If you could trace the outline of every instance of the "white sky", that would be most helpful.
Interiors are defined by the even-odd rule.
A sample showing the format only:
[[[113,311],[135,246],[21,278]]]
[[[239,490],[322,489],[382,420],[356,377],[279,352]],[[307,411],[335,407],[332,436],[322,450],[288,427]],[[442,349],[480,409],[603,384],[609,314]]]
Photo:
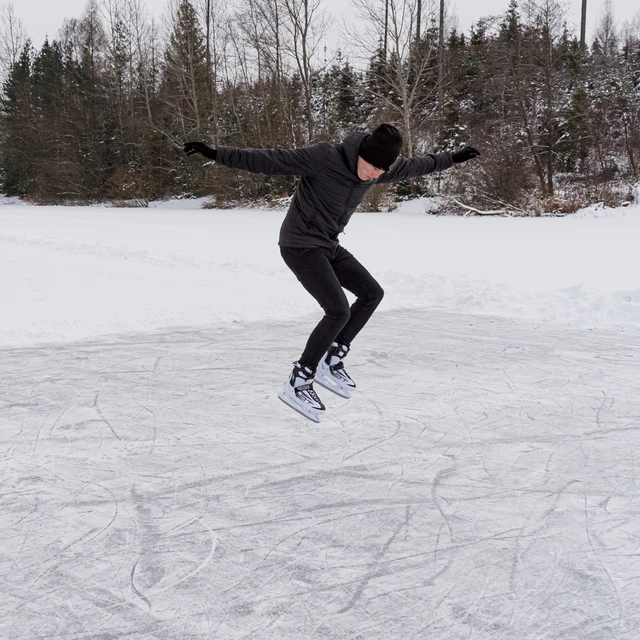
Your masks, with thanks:
[[[86,4],[85,0],[10,0],[0,0],[2,4],[13,2],[16,12],[22,21],[35,46],[39,47],[47,34],[51,38],[55,37],[65,17],[80,17]],[[467,31],[471,25],[481,17],[502,12],[508,5],[508,0],[452,0],[460,29]],[[341,22],[341,16],[348,20],[356,15],[348,0],[324,0],[324,7],[333,16],[332,24],[336,25]],[[625,20],[629,20],[639,13],[638,4],[625,0],[613,0],[614,13],[620,25]],[[589,11],[588,30],[592,30],[602,10],[605,0],[589,0]],[[567,7],[568,22],[579,25],[581,0],[570,0],[565,3]],[[163,12],[169,0],[144,0],[149,11],[159,17]],[[330,50],[339,47],[340,35],[336,26],[328,37],[327,45]]]

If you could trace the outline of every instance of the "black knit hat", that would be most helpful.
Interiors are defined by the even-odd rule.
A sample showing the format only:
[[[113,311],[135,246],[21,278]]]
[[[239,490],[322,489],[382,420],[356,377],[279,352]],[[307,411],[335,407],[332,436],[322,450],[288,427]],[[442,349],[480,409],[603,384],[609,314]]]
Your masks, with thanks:
[[[377,168],[387,171],[399,155],[402,147],[402,136],[396,127],[388,124],[381,124],[369,135],[362,142],[359,149],[359,155],[367,162]]]

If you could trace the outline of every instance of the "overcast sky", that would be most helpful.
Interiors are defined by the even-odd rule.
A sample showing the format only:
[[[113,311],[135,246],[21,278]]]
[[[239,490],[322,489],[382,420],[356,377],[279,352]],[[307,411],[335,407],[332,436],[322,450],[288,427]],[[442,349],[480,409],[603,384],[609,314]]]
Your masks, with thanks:
[[[81,17],[87,0],[13,0],[14,9],[22,21],[35,46],[39,48],[47,34],[51,40],[55,37],[65,17]],[[502,12],[508,5],[509,0],[453,0],[454,11],[457,16],[459,28],[466,31],[481,17]],[[356,15],[349,0],[324,0],[324,7],[332,16],[334,25],[340,22],[343,16],[347,21]],[[613,11],[620,25],[624,20],[629,20],[638,14],[638,3],[633,0],[613,0]],[[605,0],[589,0],[588,38],[602,10]],[[565,2],[569,25],[579,25],[581,0],[569,0]],[[149,11],[159,17],[163,14],[168,0],[143,0]],[[339,30],[335,26],[327,39],[327,45],[330,51],[339,48],[341,39]],[[11,0],[0,0],[0,4],[11,4]]]

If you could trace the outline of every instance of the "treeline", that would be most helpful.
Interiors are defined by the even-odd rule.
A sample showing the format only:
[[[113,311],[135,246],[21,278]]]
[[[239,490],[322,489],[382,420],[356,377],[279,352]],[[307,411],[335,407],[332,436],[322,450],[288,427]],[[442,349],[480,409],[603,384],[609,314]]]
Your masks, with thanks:
[[[609,7],[601,17],[592,42],[583,47],[566,24],[561,6],[554,0],[528,1],[521,7],[513,0],[504,14],[479,22],[467,34],[446,28],[447,21],[429,13],[419,0],[363,0],[360,7],[367,36],[353,35],[349,50],[326,61],[327,53],[319,50],[325,26],[320,3],[309,0],[241,0],[232,13],[210,0],[173,0],[169,19],[160,25],[147,18],[142,0],[91,0],[81,18],[66,20],[56,39],[36,50],[29,41],[18,47],[7,61],[0,103],[0,184],[3,192],[44,202],[147,199],[210,194],[220,204],[290,195],[294,180],[211,169],[181,153],[183,140],[198,139],[225,146],[287,148],[323,140],[338,141],[351,130],[370,128],[383,121],[395,123],[405,134],[404,156],[474,144],[483,151],[482,160],[463,172],[447,172],[440,181],[420,180],[394,186],[387,197],[399,198],[439,191],[461,202],[488,209],[567,211],[592,201],[616,202],[628,195],[640,169],[640,23],[617,28]]]

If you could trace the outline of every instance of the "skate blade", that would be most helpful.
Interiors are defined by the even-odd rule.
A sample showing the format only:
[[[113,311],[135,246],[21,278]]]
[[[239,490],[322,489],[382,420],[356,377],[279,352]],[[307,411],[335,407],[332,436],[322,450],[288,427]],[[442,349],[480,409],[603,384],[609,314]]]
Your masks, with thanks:
[[[322,375],[317,374],[314,381],[323,387],[333,392],[339,396],[346,399],[350,399],[352,397],[350,391],[340,385],[335,381]]]
[[[300,405],[296,404],[290,399],[282,392],[278,392],[278,398],[288,406],[297,412],[311,421],[315,423],[320,423],[321,419],[317,414],[307,409],[303,409]]]

